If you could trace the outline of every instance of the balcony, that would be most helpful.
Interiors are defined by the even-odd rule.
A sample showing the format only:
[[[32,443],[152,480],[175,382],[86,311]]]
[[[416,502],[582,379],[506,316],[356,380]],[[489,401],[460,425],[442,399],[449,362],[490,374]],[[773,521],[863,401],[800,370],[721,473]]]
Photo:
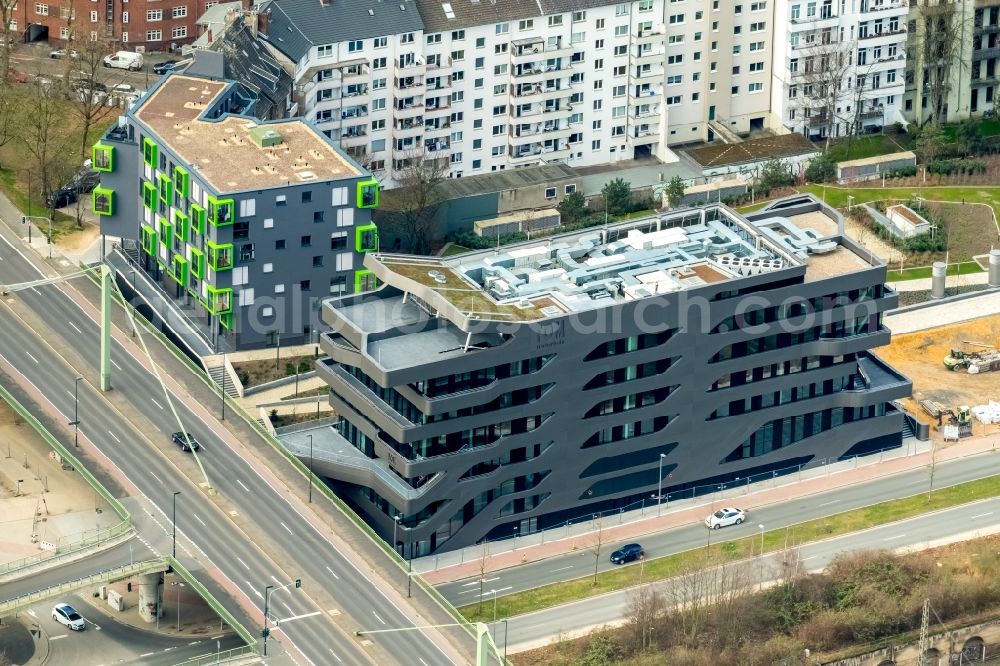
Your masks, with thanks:
[[[629,119],[639,119],[657,117],[661,114],[658,106],[642,105],[638,105],[633,104],[634,109]]]
[[[450,97],[447,96],[429,99],[427,100],[425,110],[429,113],[440,111],[450,111]]]
[[[420,152],[420,144],[415,141],[401,144],[397,142],[393,143],[392,154],[394,160],[406,160],[413,159]]]
[[[976,50],[973,50],[972,55],[972,59],[973,61],[990,59],[1000,57],[1000,45]]]
[[[895,37],[906,34],[905,28],[891,31],[883,31],[879,33],[875,33],[864,36],[859,36],[859,42],[866,45],[871,41],[883,38]]]
[[[974,35],[991,34],[1000,33],[1000,25],[975,25],[974,28]]]
[[[649,82],[652,80],[662,79],[664,75],[663,67],[652,66],[641,71],[630,69],[629,74],[629,85],[634,86]]]
[[[354,147],[367,146],[368,141],[369,139],[365,133],[357,134],[345,136],[342,135],[341,142],[342,147],[346,149]]]
[[[633,129],[626,134],[626,143],[630,145],[644,145],[659,140],[660,130],[658,125],[643,125]]]
[[[363,77],[368,77],[369,71],[367,65],[352,65],[342,69],[342,78],[345,83],[351,79],[355,79]]]
[[[641,89],[637,90],[634,86],[630,86],[628,92],[630,97],[638,99],[651,98],[659,98],[662,94],[662,90],[651,88]]]
[[[450,89],[452,85],[450,77],[444,76],[431,79],[426,82],[426,90],[429,92]]]
[[[542,144],[535,143],[528,146],[523,146],[518,150],[513,151],[509,154],[509,158],[512,163],[519,164],[527,164],[542,160]]]
[[[402,56],[394,60],[396,72],[401,76],[410,76],[423,75],[426,71],[426,65],[423,58],[415,57],[408,57]]]
[[[410,76],[408,77],[397,77],[394,81],[395,88],[399,90],[411,90],[424,86],[424,80],[422,76]]]
[[[424,121],[422,115],[415,118],[402,119],[396,122],[393,128],[393,136],[397,138],[416,136],[420,135],[424,128]]]
[[[832,27],[839,22],[839,16],[831,12],[822,12],[818,15],[809,17],[791,18],[790,23],[796,26],[804,29],[815,28]]]
[[[799,43],[790,45],[793,51],[806,51],[808,56],[808,49],[816,49],[827,52],[834,51],[840,47],[836,46],[841,43],[840,40],[832,39],[825,41],[813,41],[809,42],[801,41]]]
[[[529,101],[532,103],[564,98],[572,95],[575,91],[572,86],[554,87],[547,88],[539,84],[534,86],[521,87],[519,92],[514,92],[515,101]]]
[[[813,116],[808,119],[808,127],[822,127],[830,124],[831,121],[831,117],[824,115],[820,115],[816,116]]]
[[[860,120],[881,119],[885,118],[885,113],[884,109],[881,110],[877,109],[872,110],[863,111],[858,114]]]
[[[424,127],[424,131],[431,136],[435,136],[439,133],[450,133],[451,123],[449,118],[445,118],[443,119],[437,119],[438,122],[427,121]]]
[[[356,106],[354,107],[346,108],[341,111],[340,119],[343,120],[366,117],[368,114],[367,106]]]
[[[427,154],[431,154],[450,150],[450,139],[434,139],[425,141],[424,148]]]
[[[452,65],[452,60],[450,56],[441,56],[435,60],[429,60],[426,66],[426,70],[430,71],[434,70],[449,69]]]
[[[413,99],[411,102],[397,99],[394,108],[396,118],[415,118],[423,113],[424,109],[424,105],[422,99]]]
[[[868,3],[863,3],[860,10],[864,13],[873,13],[890,11],[895,10],[908,10],[908,3],[904,2],[884,2],[880,4],[875,4],[870,2]]]
[[[643,50],[638,53],[630,53],[629,62],[630,69],[648,64],[662,64],[665,54],[665,49],[651,49]]]
[[[647,43],[650,41],[657,40],[662,42],[662,39],[666,32],[666,26],[663,24],[658,24],[648,28],[633,30],[633,35],[639,43]]]

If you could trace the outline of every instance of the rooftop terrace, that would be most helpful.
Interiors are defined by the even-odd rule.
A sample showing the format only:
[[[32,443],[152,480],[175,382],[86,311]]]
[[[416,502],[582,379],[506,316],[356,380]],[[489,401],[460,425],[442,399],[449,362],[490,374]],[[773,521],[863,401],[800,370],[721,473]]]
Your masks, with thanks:
[[[465,254],[450,259],[391,255],[368,255],[365,263],[383,280],[405,292],[413,292],[434,310],[453,309],[467,318],[495,321],[532,321],[655,296],[805,264],[807,280],[820,279],[869,267],[868,261],[837,241],[837,224],[819,211],[777,213],[752,223],[724,206],[708,206],[627,222],[604,229],[597,228],[505,248]]]
[[[300,120],[263,123],[246,116],[226,115],[219,119],[203,117],[224,95],[230,83],[174,74],[169,76],[148,96],[143,99],[134,113],[139,120],[158,136],[159,140],[197,171],[217,192],[224,193],[362,176],[362,172],[346,159],[311,126]]]

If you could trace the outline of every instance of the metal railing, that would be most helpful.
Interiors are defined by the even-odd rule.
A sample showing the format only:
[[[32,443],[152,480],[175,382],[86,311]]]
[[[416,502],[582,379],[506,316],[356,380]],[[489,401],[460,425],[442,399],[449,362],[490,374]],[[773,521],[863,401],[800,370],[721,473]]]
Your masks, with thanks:
[[[191,658],[175,666],[203,666],[213,664],[221,664],[239,659],[241,660],[248,657],[253,657],[258,655],[256,648],[251,646],[245,646],[241,647],[222,650],[213,654],[207,654]]]

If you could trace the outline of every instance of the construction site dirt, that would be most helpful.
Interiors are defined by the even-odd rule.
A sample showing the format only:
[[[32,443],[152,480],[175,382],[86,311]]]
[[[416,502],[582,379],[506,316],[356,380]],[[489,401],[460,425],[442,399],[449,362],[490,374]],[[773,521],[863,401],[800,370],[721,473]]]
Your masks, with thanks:
[[[1000,315],[994,315],[952,325],[933,328],[906,334],[893,335],[891,345],[878,350],[877,354],[913,381],[913,397],[901,401],[906,408],[919,419],[934,426],[931,430],[932,438],[941,441],[943,434],[936,421],[921,408],[920,401],[929,399],[957,412],[959,407],[985,404],[992,400],[1000,400],[1000,372],[988,372],[970,375],[965,369],[954,371],[945,368],[944,360],[954,349],[970,352],[981,352],[989,346],[1000,346]],[[1000,424],[986,425],[973,419],[973,431],[976,435],[1000,432]]]

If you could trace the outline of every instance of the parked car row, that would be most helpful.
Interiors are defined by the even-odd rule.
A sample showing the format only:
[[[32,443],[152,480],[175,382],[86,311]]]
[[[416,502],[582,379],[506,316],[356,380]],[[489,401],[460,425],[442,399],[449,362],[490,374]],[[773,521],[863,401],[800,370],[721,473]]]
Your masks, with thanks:
[[[80,195],[92,191],[100,181],[100,174],[94,170],[86,168],[75,174],[62,186],[46,196],[46,205],[51,209],[63,208],[76,202]]]
[[[704,523],[708,529],[719,529],[723,527],[742,524],[747,518],[747,511],[738,508],[726,507],[714,512],[704,519]],[[638,542],[625,545],[611,553],[610,562],[618,565],[627,563],[632,561],[645,559],[645,551]]]

